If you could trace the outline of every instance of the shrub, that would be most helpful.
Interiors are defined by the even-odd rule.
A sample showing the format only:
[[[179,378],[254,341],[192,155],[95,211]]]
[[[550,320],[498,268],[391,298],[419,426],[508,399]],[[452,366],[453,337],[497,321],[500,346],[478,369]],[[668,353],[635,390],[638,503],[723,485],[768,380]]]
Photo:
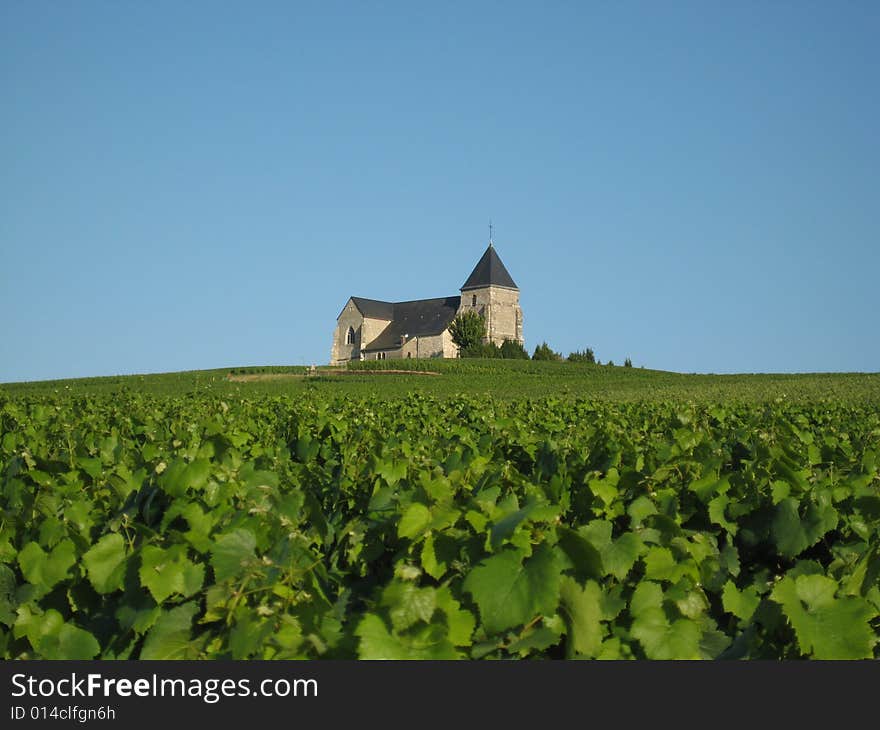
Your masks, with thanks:
[[[583,351],[577,351],[570,353],[567,359],[570,362],[579,362],[596,363],[594,352],[592,348],[587,348]]]
[[[549,347],[545,341],[541,345],[537,346],[532,357],[533,360],[542,360],[546,361],[555,360],[560,360],[561,356]]]
[[[465,347],[460,350],[460,358],[502,358],[501,349],[495,343],[480,343]]]
[[[528,360],[529,356],[523,345],[518,342],[509,339],[505,339],[500,348],[500,357],[507,359],[523,359]]]

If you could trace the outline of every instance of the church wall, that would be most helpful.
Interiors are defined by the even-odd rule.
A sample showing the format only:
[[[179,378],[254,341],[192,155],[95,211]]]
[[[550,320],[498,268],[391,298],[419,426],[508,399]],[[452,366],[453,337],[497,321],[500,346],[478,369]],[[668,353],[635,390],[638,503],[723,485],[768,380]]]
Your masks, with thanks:
[[[411,352],[412,357],[424,359],[438,357],[447,357],[444,336],[449,334],[445,332],[437,335],[414,338],[404,347],[404,352]]]
[[[360,359],[360,347],[374,340],[388,325],[389,321],[370,318],[365,318],[350,300],[337,321],[331,353],[331,364],[338,365],[353,359]],[[356,332],[355,343],[351,345],[345,343],[349,327],[353,327]]]
[[[453,342],[452,337],[448,329],[440,335],[442,352],[442,357],[447,358],[455,358],[459,357],[459,347]]]
[[[463,292],[459,313],[467,311],[475,311],[486,319],[488,339],[496,344],[501,345],[506,338],[523,343],[522,316],[522,311],[519,305],[519,292],[516,290],[493,286]],[[476,296],[476,304],[473,303]]]
[[[458,348],[453,342],[448,330],[436,335],[416,337],[411,338],[398,349],[384,351],[384,360],[411,359],[423,359],[439,357],[448,358],[458,358]],[[378,359],[379,352],[371,352],[365,354],[365,359],[372,360]]]

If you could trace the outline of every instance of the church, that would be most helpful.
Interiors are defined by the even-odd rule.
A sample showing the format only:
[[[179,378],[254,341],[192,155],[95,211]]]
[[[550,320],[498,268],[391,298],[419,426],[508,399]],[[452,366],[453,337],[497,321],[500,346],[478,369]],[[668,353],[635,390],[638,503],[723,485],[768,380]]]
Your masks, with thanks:
[[[490,240],[488,247],[460,289],[460,296],[454,296],[399,302],[350,297],[338,317],[331,352],[331,365],[341,365],[352,360],[377,360],[415,358],[458,358],[458,348],[453,342],[448,328],[457,315],[472,310],[482,316],[486,323],[486,340],[501,345],[506,338],[523,344],[523,317],[519,301],[519,290]]]

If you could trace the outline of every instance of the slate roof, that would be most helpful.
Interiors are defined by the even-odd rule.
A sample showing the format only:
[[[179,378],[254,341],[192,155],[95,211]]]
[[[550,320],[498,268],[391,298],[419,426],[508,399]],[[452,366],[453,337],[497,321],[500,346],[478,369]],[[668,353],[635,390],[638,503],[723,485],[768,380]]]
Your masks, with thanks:
[[[401,339],[404,334],[408,338],[438,335],[443,332],[454,318],[462,299],[458,296],[393,303],[379,302],[354,298],[356,304],[364,316],[373,316],[366,314],[358,302],[369,302],[391,308],[391,322],[374,340],[361,349],[366,352],[381,350],[398,349],[401,345]],[[372,311],[387,311],[377,306]]]
[[[518,289],[491,243],[460,290],[462,291],[493,285],[515,289]]]
[[[364,317],[367,318],[390,321],[394,318],[393,311],[394,304],[389,302],[358,297],[351,297],[352,301]]]

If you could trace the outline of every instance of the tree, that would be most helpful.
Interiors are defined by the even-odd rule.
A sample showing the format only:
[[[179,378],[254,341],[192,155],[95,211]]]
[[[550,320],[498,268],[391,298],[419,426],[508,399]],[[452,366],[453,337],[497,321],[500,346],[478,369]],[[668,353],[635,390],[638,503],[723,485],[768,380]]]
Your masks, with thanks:
[[[454,318],[449,327],[450,334],[454,343],[463,350],[482,344],[486,333],[486,323],[484,318],[480,315],[473,311],[467,311]]]
[[[587,348],[583,351],[577,351],[570,353],[567,359],[570,362],[580,362],[595,363],[596,361],[593,349],[591,348]]]
[[[484,343],[483,342],[460,349],[460,357],[465,358],[483,358],[496,359],[502,357],[499,346],[492,342]]]
[[[500,348],[500,357],[507,359],[524,359],[528,360],[529,356],[523,345],[516,341],[508,339],[505,339]]]
[[[545,341],[541,345],[537,346],[532,357],[533,360],[543,360],[547,361],[556,360],[560,360],[561,356],[549,347]]]
[[[628,357],[625,359],[624,366],[625,367],[631,368],[632,366],[632,362],[630,358]]]

